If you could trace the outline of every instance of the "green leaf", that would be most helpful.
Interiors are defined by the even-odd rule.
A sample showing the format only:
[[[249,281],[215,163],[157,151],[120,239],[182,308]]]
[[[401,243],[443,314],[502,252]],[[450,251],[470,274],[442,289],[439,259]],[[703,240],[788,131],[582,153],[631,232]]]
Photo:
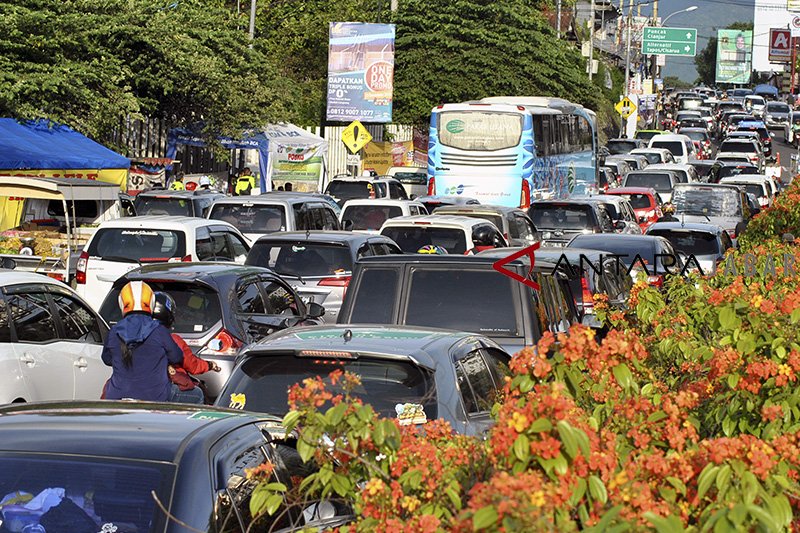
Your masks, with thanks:
[[[271,490],[266,489],[264,485],[260,484],[255,487],[252,493],[249,504],[250,514],[253,516],[257,516],[266,513],[266,507],[267,499],[274,494]]]
[[[380,422],[375,425],[372,434],[372,439],[376,446],[382,446],[385,441],[385,428],[384,423]],[[343,403],[339,405],[344,405]]]
[[[554,464],[554,468],[555,472],[559,475],[564,475],[568,470],[569,465],[563,455],[559,453],[559,455],[554,459],[555,463]]]
[[[350,480],[346,475],[338,474],[334,474],[331,479],[331,486],[336,494],[343,497],[347,497],[352,487],[352,484]]]
[[[303,461],[304,462],[308,462],[313,456],[317,448],[307,443],[302,437],[297,441],[296,448],[298,453]]]
[[[668,417],[668,415],[663,411],[660,410],[653,413],[647,418],[647,422],[652,423],[658,422]]]
[[[587,490],[588,485],[585,479],[579,478],[571,496],[569,502],[572,507],[577,506],[583,498]]]
[[[716,478],[716,487],[721,497],[723,497],[728,488],[729,488],[732,471],[730,466],[726,464],[721,467],[717,473]]]
[[[513,447],[514,454],[517,458],[519,460],[524,462],[528,460],[530,455],[530,443],[528,438],[525,434],[520,434],[515,441]]]
[[[628,390],[631,386],[633,379],[631,372],[627,365],[623,363],[614,367],[613,372],[615,379],[624,390]]]
[[[452,487],[445,488],[445,492],[448,497],[456,510],[460,510],[462,507],[462,503],[461,498],[458,492]]]
[[[782,529],[774,519],[771,514],[762,508],[753,504],[748,504],[747,509],[750,515],[754,517],[770,532],[777,532]]]
[[[332,425],[335,426],[339,425],[342,421],[344,417],[347,407],[347,403],[342,403],[330,408],[326,413],[326,417],[328,418],[328,422]]]
[[[796,308],[798,309],[793,310],[790,316],[790,320],[792,324],[796,324],[796,323],[800,322],[800,308]]]
[[[601,479],[595,475],[590,475],[588,479],[588,483],[589,493],[592,498],[601,503],[604,504],[607,502],[608,494],[605,486]]]
[[[666,478],[667,481],[682,495],[686,496],[686,487],[684,483],[679,479],[671,476]]]
[[[578,450],[578,443],[576,438],[573,434],[572,428],[567,421],[562,420],[557,423],[557,429],[566,454],[572,459],[576,457]]]
[[[536,433],[546,432],[552,430],[553,427],[551,422],[545,418],[539,418],[530,425],[529,431]]]
[[[267,499],[266,504],[266,511],[268,515],[272,516],[277,512],[284,500],[283,494],[273,494]]]
[[[736,421],[728,416],[722,421],[722,427],[724,434],[728,437],[732,436],[733,432],[736,427]]]
[[[284,428],[288,431],[290,431],[294,429],[301,416],[301,412],[294,410],[287,412],[284,418],[282,424]]]
[[[486,506],[477,511],[473,516],[472,521],[474,530],[478,530],[485,529],[497,523],[498,515],[494,507],[490,505],[491,506]]]
[[[726,330],[730,330],[734,329],[737,323],[737,318],[736,313],[732,307],[728,306],[721,308],[719,314],[720,325]]]
[[[683,533],[684,529],[680,520],[677,516],[671,515],[666,517],[662,517],[652,512],[647,512],[642,516],[653,525],[658,533]]]
[[[738,384],[740,380],[740,376],[737,374],[729,374],[727,377],[727,383],[730,389],[735,389]]]
[[[719,467],[710,463],[702,471],[698,478],[698,488],[697,495],[698,501],[702,499],[715,480]]]

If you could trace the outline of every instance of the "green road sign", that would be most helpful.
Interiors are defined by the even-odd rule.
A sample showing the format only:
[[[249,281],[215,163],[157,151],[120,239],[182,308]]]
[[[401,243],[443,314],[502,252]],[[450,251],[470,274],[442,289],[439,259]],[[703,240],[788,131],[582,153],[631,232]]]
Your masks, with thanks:
[[[652,27],[645,27],[642,40],[642,53],[648,55],[652,54],[661,55],[684,56],[695,56],[696,52],[697,30],[693,28],[674,28]]]

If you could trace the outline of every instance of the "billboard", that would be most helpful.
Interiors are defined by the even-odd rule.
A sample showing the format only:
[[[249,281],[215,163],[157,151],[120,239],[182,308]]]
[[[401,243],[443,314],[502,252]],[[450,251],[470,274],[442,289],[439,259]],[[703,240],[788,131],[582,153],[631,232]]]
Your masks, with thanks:
[[[347,121],[359,120],[367,123],[391,123],[392,111],[395,27],[393,24],[374,24],[368,23],[330,23],[329,30],[328,86],[327,99],[327,121]]]
[[[770,30],[770,41],[769,58],[770,62],[778,62],[785,63],[791,61],[791,32],[787,29],[774,28]]]
[[[720,29],[718,33],[716,74],[715,83],[749,84],[751,76],[752,46],[752,38],[753,32],[748,30],[736,30]]]

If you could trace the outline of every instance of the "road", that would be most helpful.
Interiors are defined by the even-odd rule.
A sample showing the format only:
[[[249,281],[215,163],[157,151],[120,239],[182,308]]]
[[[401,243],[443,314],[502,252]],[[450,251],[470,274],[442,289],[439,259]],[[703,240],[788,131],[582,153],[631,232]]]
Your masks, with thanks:
[[[792,166],[792,155],[797,154],[797,150],[784,141],[784,134],[782,130],[772,130],[775,134],[773,141],[773,151],[780,155],[780,164],[782,168],[782,173],[781,178],[784,183],[788,183],[791,179],[790,170]]]

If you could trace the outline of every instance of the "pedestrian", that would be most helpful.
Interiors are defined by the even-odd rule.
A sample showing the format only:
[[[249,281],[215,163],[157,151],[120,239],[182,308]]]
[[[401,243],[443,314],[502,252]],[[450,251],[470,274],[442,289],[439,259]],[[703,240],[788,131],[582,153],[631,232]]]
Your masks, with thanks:
[[[141,281],[133,281],[125,285],[120,292],[118,299],[123,318],[110,329],[102,351],[101,358],[106,365],[112,367],[112,374],[104,389],[102,397],[108,399],[120,399],[131,398],[139,400],[160,402],[173,401],[179,397],[180,389],[172,384],[168,376],[168,365],[172,364],[179,365],[183,363],[184,355],[180,348],[173,340],[168,329],[151,316],[155,303],[155,293],[149,285]]]
[[[285,182],[284,187],[285,191],[289,192],[292,191],[293,191],[293,186],[291,182]]]
[[[184,172],[179,172],[175,177],[171,185],[170,186],[170,190],[185,190],[185,187],[183,183],[184,176]]]
[[[255,179],[250,168],[246,167],[237,179],[234,194],[238,196],[251,194],[256,185]]]
[[[199,186],[198,188],[202,190],[210,190],[210,178],[207,176],[201,176],[199,179]]]

